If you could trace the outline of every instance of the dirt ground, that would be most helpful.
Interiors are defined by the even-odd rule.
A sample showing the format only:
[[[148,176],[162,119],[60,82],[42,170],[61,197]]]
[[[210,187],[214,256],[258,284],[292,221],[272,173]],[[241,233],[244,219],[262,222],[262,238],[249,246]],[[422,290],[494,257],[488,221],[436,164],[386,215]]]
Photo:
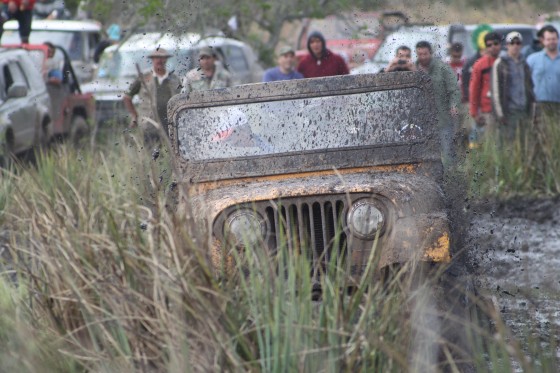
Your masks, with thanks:
[[[522,199],[510,201],[506,204],[485,202],[473,206],[468,238],[469,262],[474,269],[477,288],[486,298],[491,300],[514,335],[523,343],[530,334],[541,341],[544,346],[549,346],[552,341],[556,346],[556,353],[560,357],[560,287],[560,198],[538,200]],[[544,347],[550,352],[550,347]]]

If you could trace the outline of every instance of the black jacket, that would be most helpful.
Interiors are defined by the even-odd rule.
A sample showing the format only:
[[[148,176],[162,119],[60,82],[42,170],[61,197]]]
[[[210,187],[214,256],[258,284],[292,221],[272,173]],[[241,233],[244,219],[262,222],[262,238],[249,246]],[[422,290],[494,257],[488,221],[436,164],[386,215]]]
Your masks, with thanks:
[[[472,74],[472,70],[474,63],[482,56],[478,50],[477,53],[466,61],[462,71],[462,97],[464,102],[469,102],[469,89],[470,79]]]
[[[509,109],[509,97],[510,93],[511,77],[509,73],[509,61],[510,57],[499,57],[495,62],[492,69],[491,88],[491,96],[493,111],[498,119],[507,118]],[[530,68],[523,59],[525,93],[526,97],[526,105],[525,110],[529,115],[532,104],[535,100]]]

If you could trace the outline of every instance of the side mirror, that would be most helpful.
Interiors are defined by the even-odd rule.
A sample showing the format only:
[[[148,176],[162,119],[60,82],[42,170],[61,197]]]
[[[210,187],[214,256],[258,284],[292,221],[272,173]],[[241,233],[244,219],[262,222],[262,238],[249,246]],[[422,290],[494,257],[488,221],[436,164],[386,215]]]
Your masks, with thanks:
[[[27,94],[27,88],[25,85],[21,84],[12,84],[8,89],[7,93],[7,97],[8,99],[13,98],[18,98],[25,97]]]

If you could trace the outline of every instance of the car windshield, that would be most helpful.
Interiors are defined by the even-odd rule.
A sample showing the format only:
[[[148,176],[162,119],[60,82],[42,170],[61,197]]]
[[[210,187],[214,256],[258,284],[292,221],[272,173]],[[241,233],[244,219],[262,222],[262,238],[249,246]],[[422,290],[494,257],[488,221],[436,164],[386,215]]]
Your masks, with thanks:
[[[379,20],[371,15],[358,15],[360,14],[348,17],[338,16],[331,16],[324,19],[312,19],[309,25],[309,31],[320,30],[322,33],[326,40],[374,38],[379,34],[380,26]]]
[[[137,76],[137,70],[136,65],[138,65],[143,72],[151,67],[146,51],[142,50],[136,51],[127,51],[123,52],[116,50],[109,52],[105,51],[100,59],[99,68],[97,72],[97,78],[106,78],[115,79],[121,77]]]
[[[126,51],[114,50],[112,51],[105,51],[101,57],[97,74],[97,78],[102,78],[115,79],[134,76],[138,74],[136,65],[138,64],[142,72],[151,68],[151,62],[147,56],[149,54],[146,50]],[[185,49],[172,52],[173,56],[167,61],[167,70],[175,72],[178,76],[182,76],[193,67],[193,50]]]
[[[67,52],[71,60],[83,60],[83,44],[80,32],[62,31],[55,31],[33,30],[30,35],[30,44],[42,44],[47,41],[64,48]],[[1,44],[19,44],[20,42],[18,31],[7,30],[2,34]]]
[[[396,32],[388,35],[374,57],[373,62],[385,65],[387,64],[395,57],[397,48],[403,45],[409,47],[412,51],[412,59],[416,61],[415,45],[420,41],[428,41],[432,46],[434,51],[434,55],[440,58],[445,56],[447,45],[447,39],[444,35],[434,30],[430,32],[426,31],[416,31]]]
[[[422,90],[414,87],[400,90],[371,92],[357,94],[310,98],[247,104],[243,105],[188,109],[181,112],[177,122],[178,144],[183,159],[195,161],[253,156],[366,146],[374,146],[422,141],[428,137],[431,129],[422,125],[427,122],[426,117],[427,110],[423,103]]]

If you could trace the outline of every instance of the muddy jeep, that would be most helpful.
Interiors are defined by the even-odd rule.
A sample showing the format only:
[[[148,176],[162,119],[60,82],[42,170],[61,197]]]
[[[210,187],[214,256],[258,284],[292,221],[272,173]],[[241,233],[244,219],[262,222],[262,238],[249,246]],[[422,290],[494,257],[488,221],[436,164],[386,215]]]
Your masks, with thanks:
[[[409,72],[389,74],[333,77],[257,84],[175,96],[169,103],[168,114],[171,119],[170,138],[184,196],[199,225],[208,232],[211,242],[213,263],[219,265],[231,250],[250,246],[263,247],[273,253],[282,245],[306,252],[314,267],[323,267],[335,255],[344,256],[352,276],[358,276],[365,270],[375,240],[380,253],[379,268],[414,259],[431,262],[450,262],[450,225],[441,187],[442,167],[431,83],[425,74]]]

